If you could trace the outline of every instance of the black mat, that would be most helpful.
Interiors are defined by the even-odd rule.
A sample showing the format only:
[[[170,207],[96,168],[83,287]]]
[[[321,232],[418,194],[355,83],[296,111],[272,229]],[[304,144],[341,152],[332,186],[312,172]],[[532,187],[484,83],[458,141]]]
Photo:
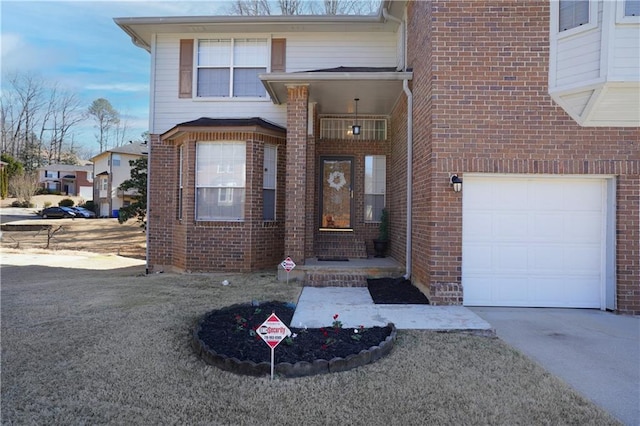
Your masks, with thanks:
[[[417,288],[410,281],[400,276],[400,278],[390,278],[368,279],[368,289],[375,304],[429,304],[428,298]]]

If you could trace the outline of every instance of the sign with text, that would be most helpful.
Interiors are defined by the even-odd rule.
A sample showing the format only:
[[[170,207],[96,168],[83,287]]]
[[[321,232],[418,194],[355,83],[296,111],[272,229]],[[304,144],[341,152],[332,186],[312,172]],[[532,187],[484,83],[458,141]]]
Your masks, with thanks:
[[[296,265],[294,261],[289,257],[288,257],[283,261],[282,261],[281,265],[286,272],[290,272],[291,270],[295,268]]]
[[[273,312],[262,325],[258,329],[258,335],[273,349],[283,340],[291,335],[290,330]]]

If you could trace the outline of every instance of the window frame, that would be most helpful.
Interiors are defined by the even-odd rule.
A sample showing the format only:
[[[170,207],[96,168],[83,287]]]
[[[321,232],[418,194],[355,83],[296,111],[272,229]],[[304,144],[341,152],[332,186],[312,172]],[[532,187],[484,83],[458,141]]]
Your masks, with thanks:
[[[263,201],[263,221],[268,222],[277,220],[277,201],[278,163],[278,146],[274,144],[264,144],[263,165],[263,195],[262,193]],[[267,178],[268,174],[268,169],[266,161],[267,155],[266,156],[267,149],[273,150],[273,162],[268,166],[273,166],[274,170],[273,177],[273,186],[268,186]],[[273,209],[269,213],[266,209],[265,196],[266,191],[273,191]],[[266,216],[268,212],[270,215]]]
[[[263,91],[261,96],[236,96],[234,92],[234,69],[245,69],[264,68],[264,73],[270,73],[271,51],[271,38],[266,36],[257,36],[255,37],[237,37],[199,38],[195,39],[193,55],[194,59],[192,85],[193,100],[214,100],[219,101],[223,100],[234,101],[268,101],[269,97],[266,90],[263,85],[259,83]],[[199,94],[198,87],[200,79],[200,69],[224,69],[229,71],[229,89],[226,96],[203,96]],[[235,57],[234,55],[236,42],[242,40],[256,40],[265,42],[264,65],[259,67],[236,65]],[[226,40],[231,41],[229,62],[228,66],[209,66],[200,64],[200,46],[201,42],[212,41],[221,41]]]
[[[386,206],[386,194],[387,172],[387,155],[365,155],[364,159],[363,194],[363,219],[365,223],[380,223],[381,221],[379,217],[375,218],[376,214],[372,206],[371,213],[371,218],[368,213],[367,197],[368,195],[377,196],[383,196],[383,201],[382,208],[380,211],[380,215]],[[381,178],[376,175],[380,170],[375,168],[375,160],[383,160],[384,171],[383,169],[384,176],[381,179],[384,183],[382,190],[376,191],[376,186],[375,182]],[[368,178],[367,170],[368,166],[367,165],[368,159],[372,159],[371,172],[371,177]],[[373,190],[369,191],[368,187],[373,187]],[[371,179],[370,183],[367,181]]]
[[[559,39],[570,37],[574,35],[586,32],[597,28],[598,14],[598,0],[588,0],[588,12],[589,16],[587,24],[580,25],[566,30],[560,30],[560,0],[551,1],[551,10],[552,22],[551,20],[552,28],[555,28],[555,33]]]
[[[616,24],[640,24],[640,15],[626,15],[626,6],[627,0],[617,0],[616,3]]]
[[[122,158],[120,154],[114,153],[113,153],[111,157],[111,167],[119,167],[121,166]]]
[[[183,203],[184,189],[183,172],[184,150],[184,144],[179,146],[178,161],[178,196],[177,203],[178,201],[177,216],[178,221],[183,219]]]
[[[246,202],[247,180],[247,145],[245,141],[223,140],[215,141],[200,141],[196,143],[195,174],[195,211],[194,213],[196,222],[240,222],[245,220],[246,214],[245,206]],[[232,177],[227,185],[206,184],[200,182],[201,176],[201,169],[205,165],[200,165],[201,155],[205,154],[200,151],[202,146],[228,146],[230,145],[241,147],[243,153],[242,158],[243,166],[241,171],[236,170],[234,166],[228,167],[219,167],[219,165],[211,165],[216,168],[215,174],[233,174],[238,175],[242,172],[242,186],[238,186]],[[201,189],[210,191],[218,202],[218,206],[233,207],[234,197],[239,197],[238,206],[240,216],[200,216],[200,199],[204,194],[201,195]],[[209,153],[209,158],[220,157],[220,153]],[[233,157],[232,162],[237,160],[241,157]],[[227,201],[231,196],[231,202]],[[208,179],[212,179],[210,175]]]

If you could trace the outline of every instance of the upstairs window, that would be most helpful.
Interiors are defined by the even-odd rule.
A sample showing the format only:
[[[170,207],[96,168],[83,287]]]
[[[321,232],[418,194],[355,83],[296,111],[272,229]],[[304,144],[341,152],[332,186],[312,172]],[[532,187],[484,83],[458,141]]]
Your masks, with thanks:
[[[640,0],[625,0],[624,15],[625,17],[640,16]]]
[[[197,97],[266,97],[266,91],[258,77],[259,73],[267,73],[268,49],[267,39],[209,39],[198,41],[197,52]]]
[[[114,167],[119,167],[121,163],[121,158],[119,154],[113,154],[112,157],[112,164],[110,164]]]
[[[590,4],[589,0],[559,0],[559,32],[562,32],[588,24],[590,17]]]

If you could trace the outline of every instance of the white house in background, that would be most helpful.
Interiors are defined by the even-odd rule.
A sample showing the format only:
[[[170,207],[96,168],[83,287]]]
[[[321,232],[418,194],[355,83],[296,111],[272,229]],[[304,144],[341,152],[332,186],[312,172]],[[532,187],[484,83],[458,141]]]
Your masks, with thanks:
[[[93,176],[94,174],[93,165],[82,165],[50,164],[52,165],[42,166],[37,169],[39,185],[44,189],[53,192],[58,192],[65,195],[74,196],[79,196],[86,200],[93,200]]]
[[[131,167],[129,161],[138,159],[148,154],[147,144],[136,142],[111,149],[101,153],[92,158],[94,175],[93,198],[95,205],[99,206],[99,217],[117,217],[119,208],[128,206],[135,191],[122,191],[118,189],[122,182],[130,178]]]

